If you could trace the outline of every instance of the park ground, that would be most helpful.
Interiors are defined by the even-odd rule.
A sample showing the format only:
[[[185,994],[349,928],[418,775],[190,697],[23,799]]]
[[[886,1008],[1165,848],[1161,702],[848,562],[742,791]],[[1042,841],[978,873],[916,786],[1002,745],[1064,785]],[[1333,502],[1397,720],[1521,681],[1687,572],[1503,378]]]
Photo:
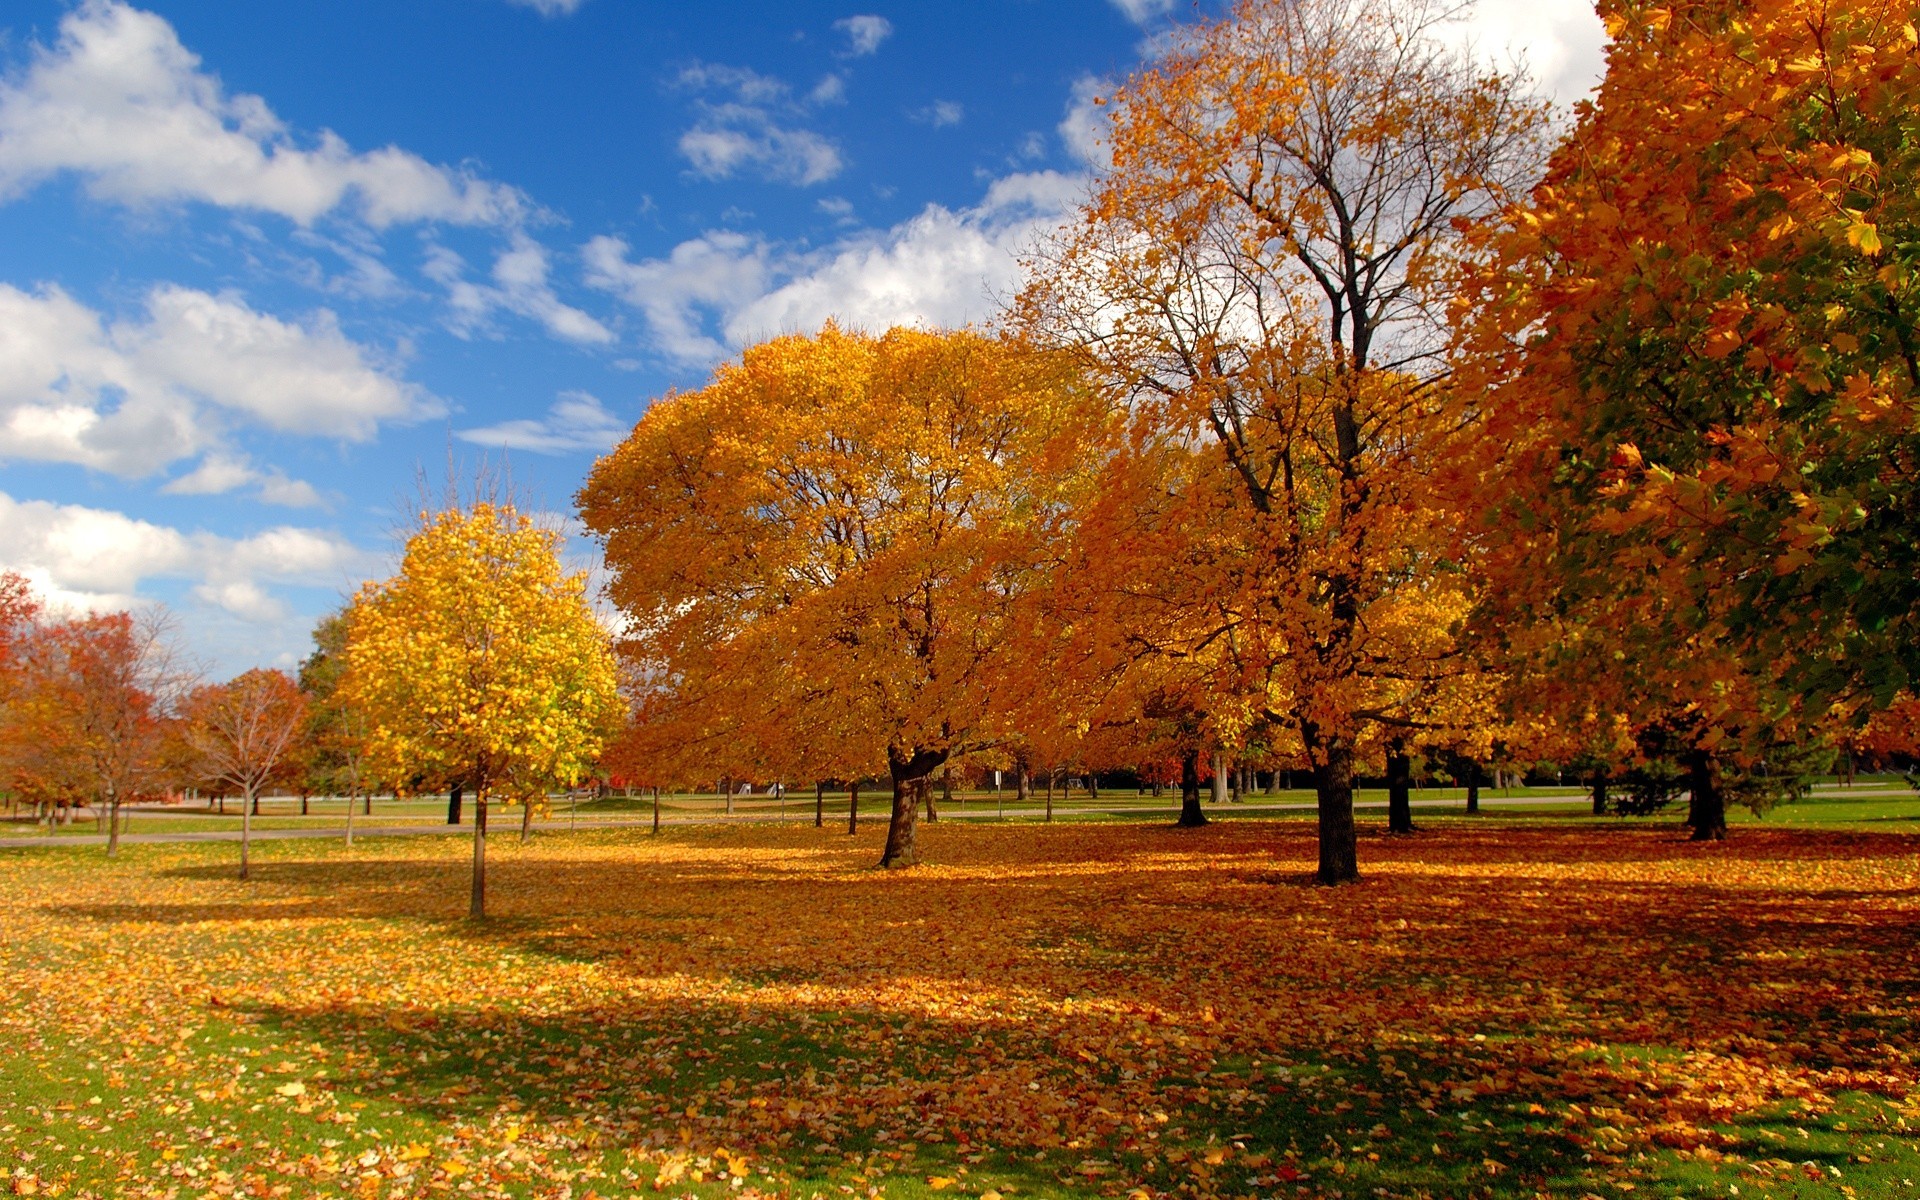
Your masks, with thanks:
[[[468,842],[456,836],[261,843],[250,882],[235,879],[231,844],[132,844],[114,862],[83,846],[0,850],[0,1196],[419,1196],[982,1197],[1858,1197],[1920,1196],[1920,838],[1869,818],[1825,827],[1743,825],[1725,845],[1691,845],[1662,823],[1441,817],[1415,838],[1363,838],[1363,883],[1335,890],[1309,886],[1313,826],[1302,819],[1234,820],[1186,832],[1149,821],[923,825],[922,868],[874,871],[882,831],[751,824],[608,829],[493,839],[489,920],[465,921]]]

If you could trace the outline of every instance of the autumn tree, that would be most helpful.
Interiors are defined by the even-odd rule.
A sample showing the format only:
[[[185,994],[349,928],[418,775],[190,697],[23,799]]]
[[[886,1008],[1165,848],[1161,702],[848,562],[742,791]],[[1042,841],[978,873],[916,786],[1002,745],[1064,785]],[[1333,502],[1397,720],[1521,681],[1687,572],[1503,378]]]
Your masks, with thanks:
[[[1495,242],[1501,255],[1464,306],[1463,368],[1488,395],[1485,418],[1501,521],[1525,535],[1507,546],[1552,585],[1555,617],[1578,625],[1639,725],[1670,740],[1696,791],[1695,837],[1722,835],[1718,779],[1820,741],[1833,704],[1860,713],[1887,704],[1917,676],[1916,608],[1920,366],[1915,269],[1920,263],[1920,202],[1910,184],[1920,161],[1920,69],[1908,7],[1870,0],[1850,3],[1603,5],[1612,39],[1606,76],[1535,193]]]
[[[1066,359],[977,334],[895,330],[875,337],[829,327],[815,337],[785,337],[749,349],[699,391],[656,400],[628,440],[597,464],[579,498],[583,519],[605,541],[611,596],[627,615],[630,632],[622,651],[690,728],[711,730],[727,751],[781,764],[792,778],[853,777],[884,761],[894,792],[884,865],[914,863],[916,813],[931,776],[953,757],[990,746],[1009,733],[999,715],[1017,663],[1009,632],[1041,579],[1087,457],[1097,455],[1095,410]]]
[[[368,725],[363,713],[349,705],[339,689],[347,667],[347,649],[350,625],[348,608],[324,616],[313,632],[314,650],[301,664],[297,682],[307,701],[307,713],[297,744],[304,786],[329,795],[345,794],[347,803],[346,842],[352,845],[354,808],[368,782],[364,774]],[[371,813],[371,788],[366,788],[365,808]]]
[[[107,855],[117,857],[121,805],[158,780],[163,719],[185,676],[164,615],[151,611],[141,614],[117,613],[80,616],[43,623],[22,642],[16,696],[9,706],[10,742],[24,751],[29,768],[28,786],[46,787],[54,798],[86,796],[105,817],[108,835]]]
[[[470,915],[484,916],[486,824],[489,800],[497,794],[529,804],[549,786],[571,786],[590,770],[621,713],[608,638],[584,598],[585,574],[569,574],[560,566],[560,534],[539,527],[513,505],[488,499],[434,513],[422,512],[393,579],[363,587],[350,609],[346,673],[337,690],[342,703],[366,715],[368,759],[383,778],[462,779],[474,792],[476,811]]]
[[[1161,652],[1187,656],[1204,646],[1239,677],[1224,696],[1297,739],[1316,776],[1322,882],[1357,877],[1352,791],[1356,762],[1390,737],[1431,727],[1457,679],[1472,674],[1450,636],[1472,601],[1454,505],[1434,487],[1434,469],[1454,452],[1455,406],[1444,360],[1444,307],[1456,272],[1476,251],[1459,228],[1503,209],[1537,171],[1542,113],[1517,76],[1492,74],[1435,36],[1451,10],[1430,2],[1394,6],[1375,0],[1242,0],[1228,18],[1181,32],[1159,64],[1133,78],[1109,101],[1112,169],[1096,186],[1081,219],[1041,256],[1021,314],[1043,336],[1080,346],[1103,380],[1140,417],[1139,453],[1193,455],[1218,481],[1191,490],[1195,513],[1231,498],[1237,574],[1191,588],[1192,604]]]
[[[239,791],[242,803],[242,830],[239,877],[249,878],[251,820],[265,786],[290,762],[308,711],[307,698],[284,671],[254,668],[225,683],[197,688],[188,695],[182,707],[188,739],[196,754],[202,776]]]

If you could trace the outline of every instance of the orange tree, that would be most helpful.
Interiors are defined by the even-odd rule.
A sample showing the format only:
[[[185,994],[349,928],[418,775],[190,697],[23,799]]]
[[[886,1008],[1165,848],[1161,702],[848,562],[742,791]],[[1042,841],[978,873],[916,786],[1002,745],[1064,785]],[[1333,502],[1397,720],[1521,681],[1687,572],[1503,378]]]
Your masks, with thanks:
[[[1268,723],[1290,730],[1315,771],[1320,823],[1319,879],[1334,884],[1357,876],[1351,789],[1357,757],[1429,726],[1435,691],[1463,670],[1450,637],[1469,596],[1448,504],[1428,486],[1433,469],[1452,452],[1453,404],[1442,359],[1444,302],[1463,259],[1475,251],[1458,226],[1499,211],[1536,171],[1541,113],[1517,79],[1490,75],[1433,36],[1449,11],[1431,2],[1391,6],[1366,0],[1242,0],[1227,19],[1183,33],[1156,67],[1134,78],[1110,101],[1113,169],[1096,187],[1081,220],[1042,256],[1021,313],[1042,335],[1082,346],[1107,385],[1145,419],[1161,445],[1200,456],[1222,483],[1195,491],[1198,502],[1231,495],[1246,558],[1226,606],[1205,603],[1182,637],[1220,643],[1231,626],[1235,697]]]
[[[650,695],[641,712],[673,716],[668,727],[714,743],[714,759],[766,763],[797,778],[850,777],[883,760],[894,789],[885,865],[915,862],[915,814],[932,774],[954,756],[990,747],[1007,735],[1005,690],[1017,685],[1019,609],[1043,582],[1086,459],[1096,455],[1097,413],[1066,359],[982,335],[897,329],[876,337],[828,327],[815,337],[784,337],[749,349],[699,391],[658,399],[625,443],[596,465],[578,500],[585,523],[605,541],[611,596],[628,616],[625,654]]]
[[[1914,273],[1920,262],[1920,205],[1911,183],[1920,165],[1920,69],[1911,7],[1882,0],[1814,3],[1608,5],[1612,43],[1607,74],[1534,195],[1498,240],[1501,260],[1470,299],[1467,369],[1483,373],[1490,443],[1504,448],[1496,491],[1507,527],[1530,529],[1533,549],[1520,573],[1546,574],[1604,662],[1625,663],[1627,702],[1674,729],[1696,786],[1712,791],[1721,766],[1741,769],[1815,736],[1832,703],[1861,712],[1890,702],[1920,671],[1915,624],[1919,455],[1920,348]],[[1712,836],[1722,824],[1709,811],[1695,836]]]
[[[189,693],[182,707],[187,739],[193,750],[199,776],[236,789],[242,798],[242,831],[239,877],[248,879],[251,819],[263,790],[297,754],[299,737],[308,714],[308,700],[289,676],[279,670],[252,669],[223,684],[203,686]]]
[[[621,713],[608,638],[585,601],[583,575],[564,572],[558,557],[560,534],[537,527],[512,505],[482,501],[434,514],[423,513],[393,579],[363,587],[350,610],[346,671],[336,693],[341,703],[365,715],[367,757],[379,776],[394,781],[421,777],[464,780],[475,792],[476,816],[470,914],[484,917],[486,820],[489,799],[497,793],[532,805],[548,786],[573,784],[591,769]]]

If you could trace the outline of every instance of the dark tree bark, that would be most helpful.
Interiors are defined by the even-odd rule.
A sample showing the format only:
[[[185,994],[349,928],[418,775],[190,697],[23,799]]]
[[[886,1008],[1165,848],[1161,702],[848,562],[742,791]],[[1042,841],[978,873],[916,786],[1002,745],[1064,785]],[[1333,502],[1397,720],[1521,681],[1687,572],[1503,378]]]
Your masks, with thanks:
[[[1095,802],[1099,800],[1099,787],[1097,773],[1090,770],[1087,776],[1087,788],[1089,799]]]
[[[1466,811],[1470,816],[1480,813],[1480,766],[1477,760],[1468,759],[1466,773]]]
[[[1724,794],[1721,789],[1719,765],[1715,756],[1703,751],[1694,751],[1687,756],[1690,798],[1687,823],[1692,829],[1690,841],[1718,841],[1727,839],[1727,829]]]
[[[815,822],[816,828],[822,828],[824,824],[824,786],[822,781],[816,781],[815,791],[816,795],[816,803]]]
[[[1199,827],[1208,824],[1202,808],[1200,795],[1199,755],[1197,749],[1187,749],[1182,756],[1181,789],[1181,812],[1176,824],[1180,827]]]
[[[890,780],[893,794],[888,834],[880,865],[886,868],[904,868],[918,863],[915,836],[918,810],[922,803],[931,803],[930,775],[933,770],[945,763],[947,752],[943,750],[918,750],[910,752],[890,747],[888,752]]]
[[[309,794],[303,791],[300,797],[301,806],[300,811],[301,815],[305,816],[309,815],[309,802],[310,798]]]
[[[1387,758],[1388,790],[1388,829],[1391,834],[1410,834],[1418,831],[1412,820],[1410,801],[1411,779],[1411,762],[1402,743],[1397,740],[1390,742]]]
[[[935,801],[934,794],[930,779],[924,781],[920,789],[924,796],[924,804],[926,815],[926,820],[930,823],[938,822],[939,814]]]
[[[660,788],[656,786],[652,790],[652,832],[658,834],[661,824],[661,809]]]
[[[1610,810],[1610,798],[1609,791],[1610,777],[1607,769],[1603,768],[1595,772],[1591,782],[1593,815],[1606,815]]]
[[[533,802],[529,799],[524,801],[522,807],[523,811],[520,828],[520,842],[524,845],[530,840],[533,809]]]
[[[451,826],[459,826],[462,822],[462,812],[463,790],[461,783],[454,783],[450,790],[447,824]]]
[[[476,790],[475,803],[476,824],[474,828],[473,865],[470,896],[470,919],[480,919],[485,917],[485,842],[487,826],[488,806],[487,789],[483,786]]]
[[[1054,814],[1054,787],[1057,768],[1049,767],[1048,782],[1045,801],[1045,814],[1044,819],[1045,823],[1052,823]]]
[[[852,835],[857,833],[858,822],[859,784],[856,780],[849,785],[848,834]]]
[[[1319,860],[1316,879],[1325,886],[1357,881],[1357,842],[1352,793],[1353,766],[1351,745],[1343,739],[1334,739],[1320,748],[1323,761],[1315,768]],[[1314,740],[1309,736],[1309,748]]]

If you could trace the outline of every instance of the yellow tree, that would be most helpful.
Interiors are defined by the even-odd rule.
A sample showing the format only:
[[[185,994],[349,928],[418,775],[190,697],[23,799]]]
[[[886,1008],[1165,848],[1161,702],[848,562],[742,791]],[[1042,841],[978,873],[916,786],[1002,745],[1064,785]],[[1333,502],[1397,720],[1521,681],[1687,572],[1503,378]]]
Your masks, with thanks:
[[[488,800],[497,793],[530,804],[547,786],[572,785],[590,769],[621,714],[614,664],[607,636],[584,599],[585,575],[565,573],[559,559],[560,534],[537,527],[511,504],[483,501],[422,516],[393,579],[363,587],[350,610],[346,673],[338,689],[339,701],[365,715],[367,756],[382,778],[461,779],[477,798],[470,915],[483,917]]]
[[[293,758],[308,711],[307,699],[290,677],[278,670],[256,669],[244,673],[229,682],[195,689],[183,703],[186,735],[200,776],[237,789],[242,798],[242,831],[239,878],[249,878],[251,820],[264,787]]]
[[[1474,251],[1458,227],[1498,211],[1535,173],[1542,113],[1519,79],[1490,74],[1434,36],[1451,9],[1425,2],[1391,5],[1375,0],[1242,0],[1227,19],[1185,31],[1158,65],[1130,80],[1110,102],[1112,166],[1075,224],[1042,257],[1021,311],[1036,330],[1081,346],[1148,426],[1141,452],[1197,454],[1224,483],[1193,491],[1196,506],[1230,494],[1239,524],[1240,575],[1207,588],[1168,652],[1215,646],[1238,677],[1228,695],[1297,739],[1316,774],[1321,881],[1335,884],[1357,876],[1351,788],[1357,756],[1426,730],[1449,679],[1467,672],[1450,634],[1472,600],[1451,503],[1433,487],[1434,469],[1452,453],[1454,399],[1446,386],[1444,303],[1461,260]]]
[[[915,816],[931,775],[952,757],[994,745],[1009,732],[1002,717],[1019,663],[1012,638],[1020,607],[1044,579],[1098,428],[1097,413],[1066,359],[977,334],[896,330],[872,337],[829,327],[815,337],[786,337],[751,348],[700,391],[660,399],[621,446],[597,464],[579,498],[584,521],[605,541],[611,595],[630,620],[624,652],[687,734],[804,777],[847,777],[883,760],[894,788],[884,865],[915,862]]]

